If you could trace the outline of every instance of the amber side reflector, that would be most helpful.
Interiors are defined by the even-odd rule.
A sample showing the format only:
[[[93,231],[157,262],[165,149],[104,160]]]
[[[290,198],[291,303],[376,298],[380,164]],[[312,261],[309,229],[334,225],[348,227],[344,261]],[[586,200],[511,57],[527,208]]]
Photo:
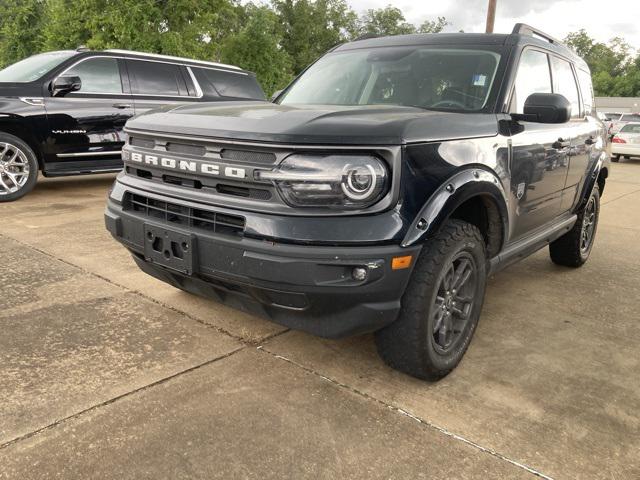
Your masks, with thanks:
[[[392,260],[392,270],[396,270],[409,268],[411,264],[412,259],[412,255],[407,255],[409,256],[394,257]]]

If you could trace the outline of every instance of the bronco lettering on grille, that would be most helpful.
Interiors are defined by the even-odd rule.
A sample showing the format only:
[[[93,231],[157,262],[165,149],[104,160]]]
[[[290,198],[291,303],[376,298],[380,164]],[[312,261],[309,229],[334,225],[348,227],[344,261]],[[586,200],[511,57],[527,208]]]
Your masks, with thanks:
[[[177,160],[172,158],[160,157],[153,155],[149,155],[136,152],[131,152],[129,156],[130,160],[134,162],[155,166],[164,168],[215,176],[222,175],[228,177],[241,179],[246,178],[246,172],[244,168],[232,167],[226,167],[222,168],[218,164],[185,160]]]

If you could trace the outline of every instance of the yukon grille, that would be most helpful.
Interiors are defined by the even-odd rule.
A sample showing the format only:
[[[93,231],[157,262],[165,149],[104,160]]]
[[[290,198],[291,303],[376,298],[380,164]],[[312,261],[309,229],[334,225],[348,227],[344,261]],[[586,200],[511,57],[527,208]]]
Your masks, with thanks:
[[[208,210],[199,209],[155,199],[141,195],[126,193],[124,204],[125,210],[133,211],[148,217],[153,218],[177,225],[202,229],[216,233],[231,235],[242,235],[245,224],[245,218],[238,216],[225,214]]]

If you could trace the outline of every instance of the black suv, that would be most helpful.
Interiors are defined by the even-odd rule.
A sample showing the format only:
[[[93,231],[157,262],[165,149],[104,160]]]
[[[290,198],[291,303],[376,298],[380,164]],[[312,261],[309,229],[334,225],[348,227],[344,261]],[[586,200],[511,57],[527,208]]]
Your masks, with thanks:
[[[39,170],[46,176],[56,176],[119,171],[122,167],[120,150],[125,140],[123,129],[126,121],[134,115],[168,104],[226,100],[264,100],[264,94],[254,75],[233,66],[174,57],[118,50],[100,52],[81,49],[77,51],[61,51],[44,53],[27,58],[0,71],[0,202],[18,199],[34,188]]]
[[[362,40],[338,46],[311,66],[270,104],[252,103],[182,107],[147,113],[127,123],[128,143],[123,150],[125,169],[116,180],[106,208],[106,228],[131,251],[140,269],[179,288],[262,314],[284,325],[330,338],[373,331],[382,357],[392,366],[420,378],[434,379],[448,374],[460,361],[478,324],[488,274],[549,245],[553,262],[577,268],[587,260],[594,243],[600,200],[609,168],[603,124],[595,117],[590,75],[587,64],[555,40],[528,26],[518,24],[512,34],[448,34],[400,36]]]

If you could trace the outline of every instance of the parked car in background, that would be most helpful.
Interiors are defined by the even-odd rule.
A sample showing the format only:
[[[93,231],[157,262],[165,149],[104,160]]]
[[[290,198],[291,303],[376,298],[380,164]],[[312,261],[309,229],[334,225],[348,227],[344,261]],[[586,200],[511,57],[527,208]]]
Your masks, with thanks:
[[[612,161],[618,162],[622,156],[626,159],[633,157],[640,157],[640,122],[631,122],[624,125],[617,134],[613,136],[611,145]]]
[[[27,58],[0,71],[0,202],[16,200],[34,188],[39,170],[45,176],[57,176],[112,172],[122,169],[121,148],[126,138],[123,129],[125,122],[134,115],[161,106],[212,101],[264,100],[264,93],[254,75],[235,66],[168,56],[121,50],[94,51],[79,49],[75,51],[60,51],[44,53]]]
[[[625,125],[630,122],[640,122],[640,113],[605,113],[608,130],[609,135],[612,136],[619,132],[621,128]]]
[[[452,371],[464,355],[479,321],[488,275],[548,245],[554,263],[577,268],[586,262],[593,247],[602,192],[609,169],[604,125],[596,118],[589,66],[561,43],[536,29],[519,23],[511,34],[427,34],[365,39],[337,46],[307,69],[270,104],[246,102],[223,106],[169,108],[140,115],[127,124],[128,141],[122,151],[125,165],[110,194],[105,215],[106,228],[131,252],[140,269],[178,288],[267,316],[286,326],[331,338],[373,331],[380,355],[393,367],[420,378],[437,379]]]

